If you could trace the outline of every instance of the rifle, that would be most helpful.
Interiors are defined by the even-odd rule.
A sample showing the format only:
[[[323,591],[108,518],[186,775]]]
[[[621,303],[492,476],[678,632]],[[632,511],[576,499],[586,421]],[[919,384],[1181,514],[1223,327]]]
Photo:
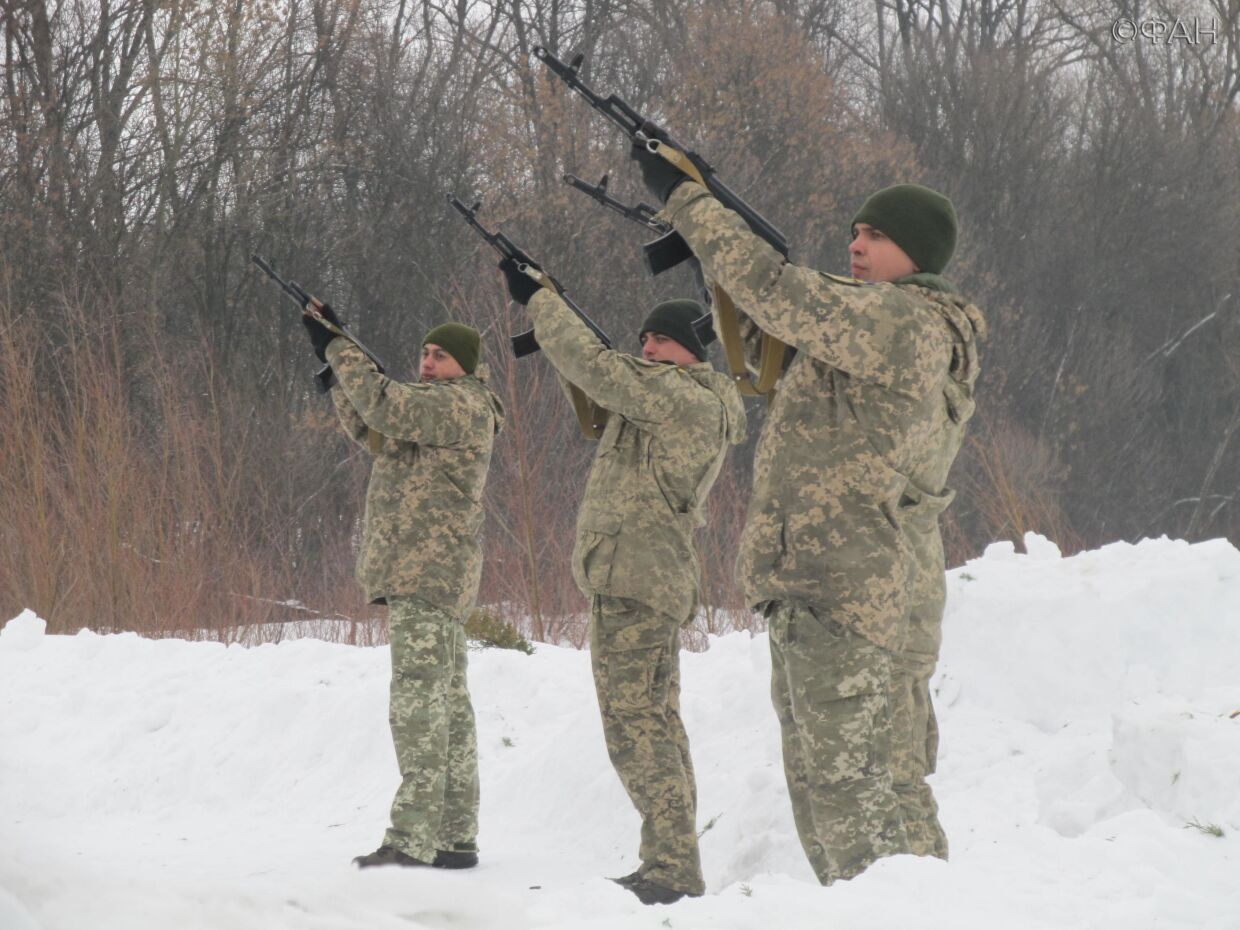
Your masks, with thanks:
[[[325,304],[309,294],[294,281],[286,281],[280,277],[266,260],[255,254],[251,256],[251,261],[281,288],[302,310],[304,314],[313,318],[331,332],[349,340],[373,362],[381,374],[385,371],[384,366],[377,356],[373,353],[336,318],[334,312],[329,310],[327,316],[323,312]],[[332,385],[333,377],[330,365],[326,365],[315,374],[315,380],[321,392],[327,392]]]
[[[562,176],[565,183],[590,197],[603,206],[616,212],[627,219],[635,221],[662,236],[672,231],[670,224],[656,218],[657,209],[644,202],[629,206],[606,193],[610,174],[604,174],[597,185],[591,185],[573,174],[569,173]]]
[[[268,262],[255,253],[250,260],[281,288],[302,310],[303,314],[312,317],[331,332],[348,339],[374,364],[380,373],[384,373],[384,366],[377,356],[372,352],[343,325],[332,311],[316,298],[309,294],[294,281],[286,281],[279,276]],[[328,392],[336,379],[330,365],[325,364],[314,376],[321,393]],[[368,443],[372,454],[378,454],[382,437],[376,430],[368,427]]]
[[[642,129],[650,122],[617,94],[603,98],[577,76],[585,57],[579,53],[567,64],[544,47],[536,46],[533,54],[571,89],[581,95],[589,105],[622,130],[632,142],[666,159],[693,180],[703,185],[726,207],[737,213],[751,230],[785,257],[789,257],[789,246],[783,234],[722,181],[709,163],[664,131],[663,138],[652,138]],[[785,353],[785,344],[763,332],[760,368],[756,382],[750,378],[746,367],[735,306],[728,295],[716,285],[714,305],[719,315],[719,336],[724,345],[731,374],[742,393],[753,395],[769,394],[780,374]],[[672,230],[642,248],[651,274],[658,274],[692,257],[692,251],[682,237]]]
[[[655,208],[643,202],[630,206],[606,193],[610,175],[604,174],[597,185],[591,185],[571,173],[563,175],[564,182],[622,216],[658,233],[662,236],[672,230],[671,226],[657,217]],[[716,339],[709,309],[706,314],[692,324],[703,345],[708,345]],[[708,308],[712,302],[712,289],[706,285],[700,264],[694,257],[690,259],[696,283]]]
[[[606,333],[568,296],[555,278],[538,268],[529,256],[502,233],[488,231],[476,217],[480,201],[468,208],[457,196],[449,194],[449,201],[475,231],[505,259],[515,262],[521,272],[559,296],[569,308],[599,340],[605,348],[612,349],[613,345]],[[581,430],[587,439],[596,440],[600,437],[609,412],[595,404],[576,386],[569,383],[569,393]],[[515,335],[510,339],[514,355],[518,359],[539,351],[540,347],[532,329]]]

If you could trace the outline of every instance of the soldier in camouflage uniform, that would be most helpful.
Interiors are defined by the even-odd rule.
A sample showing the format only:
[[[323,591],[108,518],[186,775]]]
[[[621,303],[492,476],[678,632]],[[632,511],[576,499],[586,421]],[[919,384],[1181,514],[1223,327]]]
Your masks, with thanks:
[[[419,383],[401,384],[385,376],[346,338],[335,338],[312,318],[305,317],[317,354],[331,366],[337,383],[331,392],[345,432],[373,454],[357,577],[371,603],[387,603],[391,656],[390,723],[402,780],[391,807],[391,823],[377,851],[353,860],[361,867],[388,865],[467,868],[477,864],[478,779],[475,722],[466,681],[466,642],[462,624],[475,601],[481,574],[482,495],[496,435],[504,418],[501,403],[485,384],[485,369],[478,365],[480,342],[477,331],[454,322],[431,329],[424,341]]]
[[[937,520],[953,494],[944,484],[971,415],[978,368],[977,341],[986,333],[982,314],[940,276],[955,247],[956,217],[948,199],[917,185],[899,185],[873,194],[853,220],[852,278],[837,277],[794,265],[749,230],[742,219],[656,154],[642,148],[634,150],[648,185],[667,203],[663,214],[693,249],[707,276],[735,299],[751,344],[763,330],[797,350],[781,378],[756,452],[754,486],[737,565],[750,602],[769,618],[772,659],[772,696],[782,729],[785,769],[799,838],[822,884],[857,875],[879,857],[907,852],[946,857],[947,845],[925,776],[933,770],[937,736],[927,684],[937,658],[944,597],[944,561]]]
[[[719,472],[729,446],[744,439],[745,413],[735,386],[705,360],[707,352],[692,323],[706,314],[696,301],[676,300],[657,305],[641,327],[642,359],[605,348],[555,292],[536,285],[513,266],[504,264],[513,298],[529,307],[539,345],[565,381],[577,387],[608,414],[578,515],[573,570],[579,589],[591,600],[590,641],[592,663],[609,757],[642,820],[639,870],[617,881],[648,905],[704,893],[696,829],[696,787],[686,734],[679,713],[679,629],[693,620],[699,603],[699,572],[692,532],[702,522],[701,507]]]

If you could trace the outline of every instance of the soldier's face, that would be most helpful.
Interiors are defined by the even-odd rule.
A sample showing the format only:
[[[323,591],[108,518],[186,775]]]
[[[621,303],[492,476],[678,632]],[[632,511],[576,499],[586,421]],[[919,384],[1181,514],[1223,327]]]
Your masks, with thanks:
[[[882,232],[867,224],[859,223],[853,229],[853,239],[849,246],[850,272],[853,277],[872,283],[889,282],[916,273],[916,266],[904,251]]]
[[[681,366],[691,365],[697,363],[698,359],[692,352],[676,341],[665,335],[654,332],[647,332],[640,335],[643,358],[649,361],[665,362]]]
[[[449,380],[464,376],[465,372],[453,356],[438,345],[427,343],[423,348],[420,366],[420,377],[422,381]]]

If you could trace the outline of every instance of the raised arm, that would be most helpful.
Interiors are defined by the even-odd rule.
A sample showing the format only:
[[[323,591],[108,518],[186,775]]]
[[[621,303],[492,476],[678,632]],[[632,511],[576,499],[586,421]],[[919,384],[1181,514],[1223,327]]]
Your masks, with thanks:
[[[739,309],[765,331],[785,343],[852,376],[909,396],[922,397],[938,377],[945,352],[950,353],[950,337],[943,326],[894,285],[863,283],[831,276],[791,263],[747,227],[741,218],[718,202],[704,187],[686,180],[670,196],[664,213],[692,248],[707,276],[730,294]]]
[[[547,288],[540,288],[527,304],[539,344],[560,375],[583,391],[596,404],[647,427],[654,427],[671,421],[676,413],[672,378],[678,377],[675,367],[648,362],[603,346],[595,336],[554,292]]]
[[[331,395],[339,421],[344,431],[349,438],[361,445],[366,446],[369,431],[365,422],[349,400],[342,387],[338,382],[332,387]]]
[[[335,338],[327,348],[326,353],[347,402],[364,425],[390,438],[434,446],[456,445],[477,432],[471,429],[478,415],[465,392],[453,389],[448,383],[400,383],[378,372],[373,363],[355,346],[343,338]]]

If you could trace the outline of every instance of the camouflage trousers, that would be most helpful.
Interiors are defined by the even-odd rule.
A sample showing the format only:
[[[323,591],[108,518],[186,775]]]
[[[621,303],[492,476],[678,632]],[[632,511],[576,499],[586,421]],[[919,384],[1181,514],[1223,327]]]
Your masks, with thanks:
[[[466,681],[466,640],[462,624],[451,614],[415,597],[388,597],[392,669],[389,718],[402,780],[391,807],[391,825],[382,842],[420,860],[433,861],[436,850],[475,849],[479,800],[479,788],[475,720]]]
[[[665,887],[697,895],[704,892],[696,828],[696,787],[687,738],[679,713],[679,621],[637,601],[596,595],[593,599],[590,627],[591,658],[608,753],[620,780],[641,817],[640,870],[642,876]]]
[[[906,513],[903,523],[912,557],[908,623],[901,649],[895,654],[890,692],[893,729],[892,771],[911,853],[948,858],[948,842],[938,819],[938,807],[925,777],[935,771],[938,743],[938,728],[928,686],[939,656],[946,595],[943,549],[936,516],[951,496],[936,497],[936,505],[916,516]]]
[[[853,631],[802,604],[777,601],[768,607],[772,669],[772,700],[780,723],[785,771],[797,832],[812,867],[823,885],[856,876],[879,858],[911,851],[892,777],[893,732],[891,708],[893,655]]]
[[[928,685],[937,664],[941,608],[927,615],[914,614],[905,647],[893,656],[889,703],[892,722],[891,766],[894,789],[899,801],[911,853],[947,859],[949,843],[938,819],[938,807],[926,777],[935,771],[939,738],[939,732]]]

